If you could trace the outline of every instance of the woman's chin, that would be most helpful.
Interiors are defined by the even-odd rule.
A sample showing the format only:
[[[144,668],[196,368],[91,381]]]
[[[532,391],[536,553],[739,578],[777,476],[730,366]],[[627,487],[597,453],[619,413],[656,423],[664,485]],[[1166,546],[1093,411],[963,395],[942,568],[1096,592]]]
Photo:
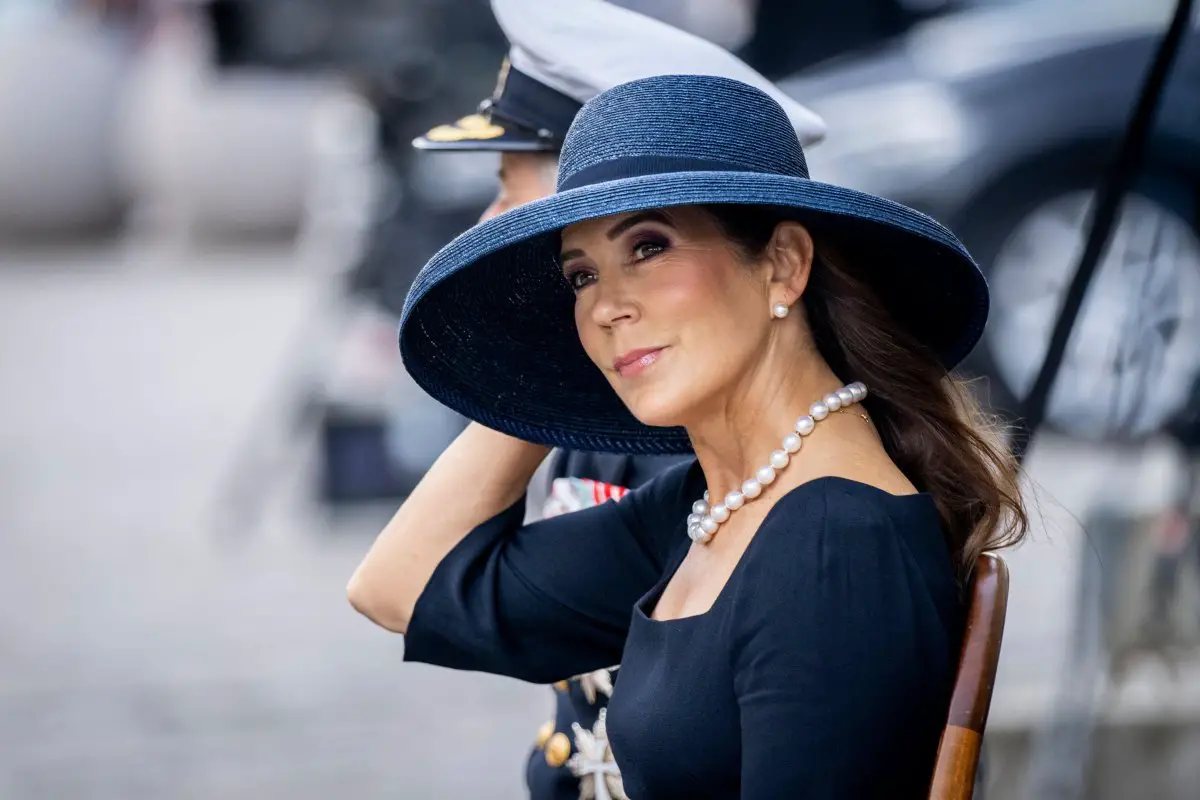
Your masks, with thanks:
[[[627,407],[636,419],[643,424],[652,427],[673,427],[682,426],[685,416],[679,403],[670,401],[665,398],[644,398],[635,403],[626,403]]]

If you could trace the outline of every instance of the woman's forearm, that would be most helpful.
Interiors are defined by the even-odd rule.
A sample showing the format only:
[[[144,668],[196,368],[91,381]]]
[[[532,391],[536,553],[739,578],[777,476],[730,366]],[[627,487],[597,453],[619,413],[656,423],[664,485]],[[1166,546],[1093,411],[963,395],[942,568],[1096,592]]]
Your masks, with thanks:
[[[377,538],[348,585],[348,598],[357,610],[384,628],[402,634],[406,629],[417,600],[440,561],[474,528],[515,503],[525,491],[531,476],[550,450],[471,423],[437,460]]]

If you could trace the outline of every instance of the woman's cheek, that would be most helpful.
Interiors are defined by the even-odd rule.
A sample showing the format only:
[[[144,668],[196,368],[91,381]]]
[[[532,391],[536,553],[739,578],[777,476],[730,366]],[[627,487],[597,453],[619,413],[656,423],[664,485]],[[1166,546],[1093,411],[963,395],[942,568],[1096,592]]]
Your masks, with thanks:
[[[652,297],[645,305],[651,309],[660,322],[667,323],[673,318],[683,321],[695,322],[719,311],[722,306],[722,291],[713,269],[702,259],[691,257],[686,253],[671,253],[664,257],[664,262],[656,268],[650,282]]]

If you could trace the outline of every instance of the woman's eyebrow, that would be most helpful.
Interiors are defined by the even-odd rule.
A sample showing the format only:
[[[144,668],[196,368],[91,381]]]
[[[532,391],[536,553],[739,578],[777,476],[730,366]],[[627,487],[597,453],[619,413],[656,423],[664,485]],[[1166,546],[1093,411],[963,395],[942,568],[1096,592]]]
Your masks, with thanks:
[[[607,239],[613,240],[634,226],[642,222],[651,221],[672,227],[670,220],[664,212],[657,210],[649,210],[629,216],[614,225],[606,234]]]
[[[648,221],[660,223],[668,227],[674,227],[666,214],[658,210],[649,210],[629,216],[613,225],[606,233],[606,238],[611,241],[615,239],[628,230],[639,223]],[[560,253],[560,263],[586,254],[582,249],[573,249]]]

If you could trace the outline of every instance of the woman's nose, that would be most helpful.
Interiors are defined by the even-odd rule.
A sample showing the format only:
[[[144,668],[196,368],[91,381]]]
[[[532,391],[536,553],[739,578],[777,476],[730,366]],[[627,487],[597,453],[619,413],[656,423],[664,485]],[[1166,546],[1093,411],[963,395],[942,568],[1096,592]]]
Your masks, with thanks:
[[[627,282],[618,277],[607,276],[607,280],[603,278],[597,281],[592,288],[596,293],[592,313],[593,321],[601,327],[608,328],[634,321],[640,316],[640,310],[628,287]]]

